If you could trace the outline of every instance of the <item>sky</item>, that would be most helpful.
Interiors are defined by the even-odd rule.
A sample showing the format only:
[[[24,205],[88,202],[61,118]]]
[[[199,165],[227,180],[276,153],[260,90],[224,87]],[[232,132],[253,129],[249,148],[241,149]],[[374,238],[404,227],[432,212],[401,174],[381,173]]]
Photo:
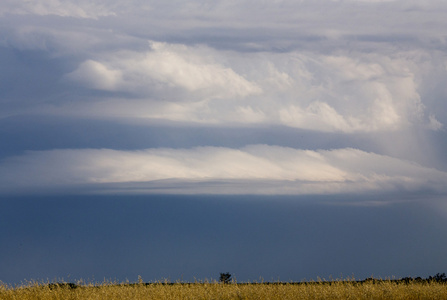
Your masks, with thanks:
[[[220,272],[231,272],[239,281],[268,280],[296,281],[321,278],[430,276],[447,270],[447,133],[447,2],[439,0],[339,0],[145,1],[3,0],[0,4],[0,246],[0,281],[15,284],[24,280],[85,279],[148,280],[191,280],[217,279]]]

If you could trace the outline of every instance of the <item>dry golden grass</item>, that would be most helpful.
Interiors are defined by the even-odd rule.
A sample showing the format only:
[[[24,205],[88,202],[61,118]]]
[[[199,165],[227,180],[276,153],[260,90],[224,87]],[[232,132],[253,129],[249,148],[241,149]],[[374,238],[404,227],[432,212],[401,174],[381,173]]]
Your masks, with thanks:
[[[233,284],[203,283],[183,284],[179,283],[169,284],[158,283],[152,284],[119,284],[106,282],[100,285],[86,284],[79,284],[75,289],[66,285],[59,287],[51,286],[47,283],[37,283],[33,282],[14,288],[0,283],[0,299],[18,299],[22,300],[41,299],[177,299],[284,299],[408,299],[447,299],[447,284],[436,282],[414,282],[407,284],[387,280],[383,281],[357,283],[353,281],[339,281],[302,284]]]

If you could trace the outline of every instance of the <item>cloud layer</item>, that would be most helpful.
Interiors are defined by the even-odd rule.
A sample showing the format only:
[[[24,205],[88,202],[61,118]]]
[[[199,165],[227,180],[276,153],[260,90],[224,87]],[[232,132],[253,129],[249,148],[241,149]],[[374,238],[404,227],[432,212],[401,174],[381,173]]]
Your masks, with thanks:
[[[0,76],[0,120],[22,120],[22,128],[39,128],[35,116],[55,121],[54,128],[70,124],[94,120],[92,133],[83,134],[83,144],[74,140],[56,147],[31,145],[3,158],[0,167],[0,185],[3,191],[87,185],[103,188],[133,183],[146,191],[232,193],[278,193],[291,194],[413,190],[442,190],[446,174],[431,167],[446,165],[445,159],[438,148],[443,143],[434,139],[443,135],[447,118],[447,87],[446,18],[447,4],[442,1],[362,0],[272,1],[173,1],[82,1],[60,0],[8,1],[0,3],[0,62],[3,67]],[[173,148],[151,148],[150,136],[146,146],[134,149],[124,146],[118,149],[97,142],[113,128],[97,124],[118,124],[132,134],[136,125],[154,129],[163,127],[189,131],[187,137],[180,137]],[[229,130],[254,128],[260,132],[266,128],[275,128],[278,137],[271,146],[254,145]],[[238,143],[220,143],[221,149],[204,143],[207,128],[228,132],[227,142],[238,138]],[[312,136],[302,143],[294,142],[290,149],[290,132]],[[20,129],[12,128],[6,136],[26,140],[31,136],[20,136]],[[115,144],[124,145],[126,137],[117,135]]]
[[[402,51],[395,54],[367,53],[358,53],[331,55],[321,55],[308,52],[266,53],[245,54],[232,51],[220,51],[204,46],[189,46],[152,42],[150,52],[125,52],[112,55],[105,59],[84,61],[72,72],[66,75],[67,79],[88,88],[113,92],[123,92],[132,95],[133,100],[116,98],[103,100],[96,103],[81,103],[77,113],[101,117],[119,117],[119,111],[123,112],[122,116],[151,120],[179,121],[196,123],[225,125],[237,122],[241,124],[273,124],[318,131],[333,132],[368,132],[404,129],[414,125],[439,130],[444,125],[437,118],[434,112],[426,109],[419,91],[423,68],[432,67],[424,61],[429,54]]]
[[[55,0],[20,1],[4,0],[1,5],[2,14],[8,13],[10,14],[27,15],[52,16],[82,18],[89,18],[96,19],[100,17],[111,15],[116,15],[107,5],[105,1],[85,1]]]
[[[73,58],[57,82],[72,82],[74,90],[105,91],[105,96],[85,99],[85,94],[77,95],[76,101],[60,97],[49,105],[30,109],[34,112],[87,115],[96,118],[125,118],[226,125],[235,122],[250,125],[278,124],[296,128],[329,132],[366,132],[400,130],[414,125],[439,130],[446,121],[446,110],[432,105],[437,96],[432,85],[447,77],[445,53],[445,37],[439,29],[445,21],[441,13],[447,6],[439,1],[429,1],[423,5],[416,1],[291,1],[252,3],[248,1],[233,2],[219,1],[209,5],[199,1],[171,4],[154,1],[148,6],[136,1],[120,4],[114,1],[79,2],[56,0],[41,0],[32,2],[3,2],[4,19],[12,25],[3,27],[3,46],[26,50],[42,50],[52,55]],[[22,18],[23,14],[35,16],[30,20]],[[44,16],[59,16],[46,22]],[[427,29],[428,20],[437,25]],[[142,33],[141,28],[147,28],[147,33]],[[177,27],[171,27],[173,18]]]
[[[435,192],[445,192],[447,181],[447,173],[424,167],[407,161],[349,148],[344,149],[312,151],[275,146],[259,145],[253,145],[238,149],[215,147],[203,147],[188,149],[171,149],[165,148],[134,151],[121,151],[106,149],[57,150],[32,152],[5,160],[0,166],[1,191],[12,193],[31,190],[35,188],[54,189],[87,185],[99,191],[112,186],[117,189],[134,184],[139,187],[136,191],[143,189],[150,193],[166,192],[171,193],[198,193],[311,194],[381,192],[409,192],[423,189]]]

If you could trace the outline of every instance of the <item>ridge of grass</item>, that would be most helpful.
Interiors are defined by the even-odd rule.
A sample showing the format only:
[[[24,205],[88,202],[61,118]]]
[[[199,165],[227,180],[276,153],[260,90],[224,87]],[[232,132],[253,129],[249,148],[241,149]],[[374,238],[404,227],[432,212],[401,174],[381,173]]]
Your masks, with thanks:
[[[0,300],[19,299],[27,300],[36,299],[167,299],[277,299],[409,299],[447,299],[447,281],[439,278],[432,277],[424,279],[417,278],[387,279],[368,278],[364,280],[347,279],[326,281],[326,280],[295,282],[244,282],[238,283],[234,281],[227,284],[220,283],[216,281],[190,282],[173,282],[165,281],[144,283],[140,277],[138,283],[127,282],[105,281],[101,283],[89,283],[82,281],[75,283],[63,282],[43,282],[31,281],[15,287],[9,286],[0,282]]]

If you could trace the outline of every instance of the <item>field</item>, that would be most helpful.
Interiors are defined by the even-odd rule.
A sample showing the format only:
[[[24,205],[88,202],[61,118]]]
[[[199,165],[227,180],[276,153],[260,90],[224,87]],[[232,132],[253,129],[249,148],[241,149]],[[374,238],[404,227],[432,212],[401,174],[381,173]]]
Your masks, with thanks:
[[[432,281],[416,281],[370,280],[359,282],[351,280],[349,281],[314,282],[304,283],[267,283],[223,284],[216,282],[188,283],[141,283],[137,284],[105,282],[100,284],[89,284],[80,282],[76,284],[68,283],[59,284],[30,282],[21,286],[12,287],[0,283],[0,299],[124,299],[419,299],[447,299],[447,283]]]

